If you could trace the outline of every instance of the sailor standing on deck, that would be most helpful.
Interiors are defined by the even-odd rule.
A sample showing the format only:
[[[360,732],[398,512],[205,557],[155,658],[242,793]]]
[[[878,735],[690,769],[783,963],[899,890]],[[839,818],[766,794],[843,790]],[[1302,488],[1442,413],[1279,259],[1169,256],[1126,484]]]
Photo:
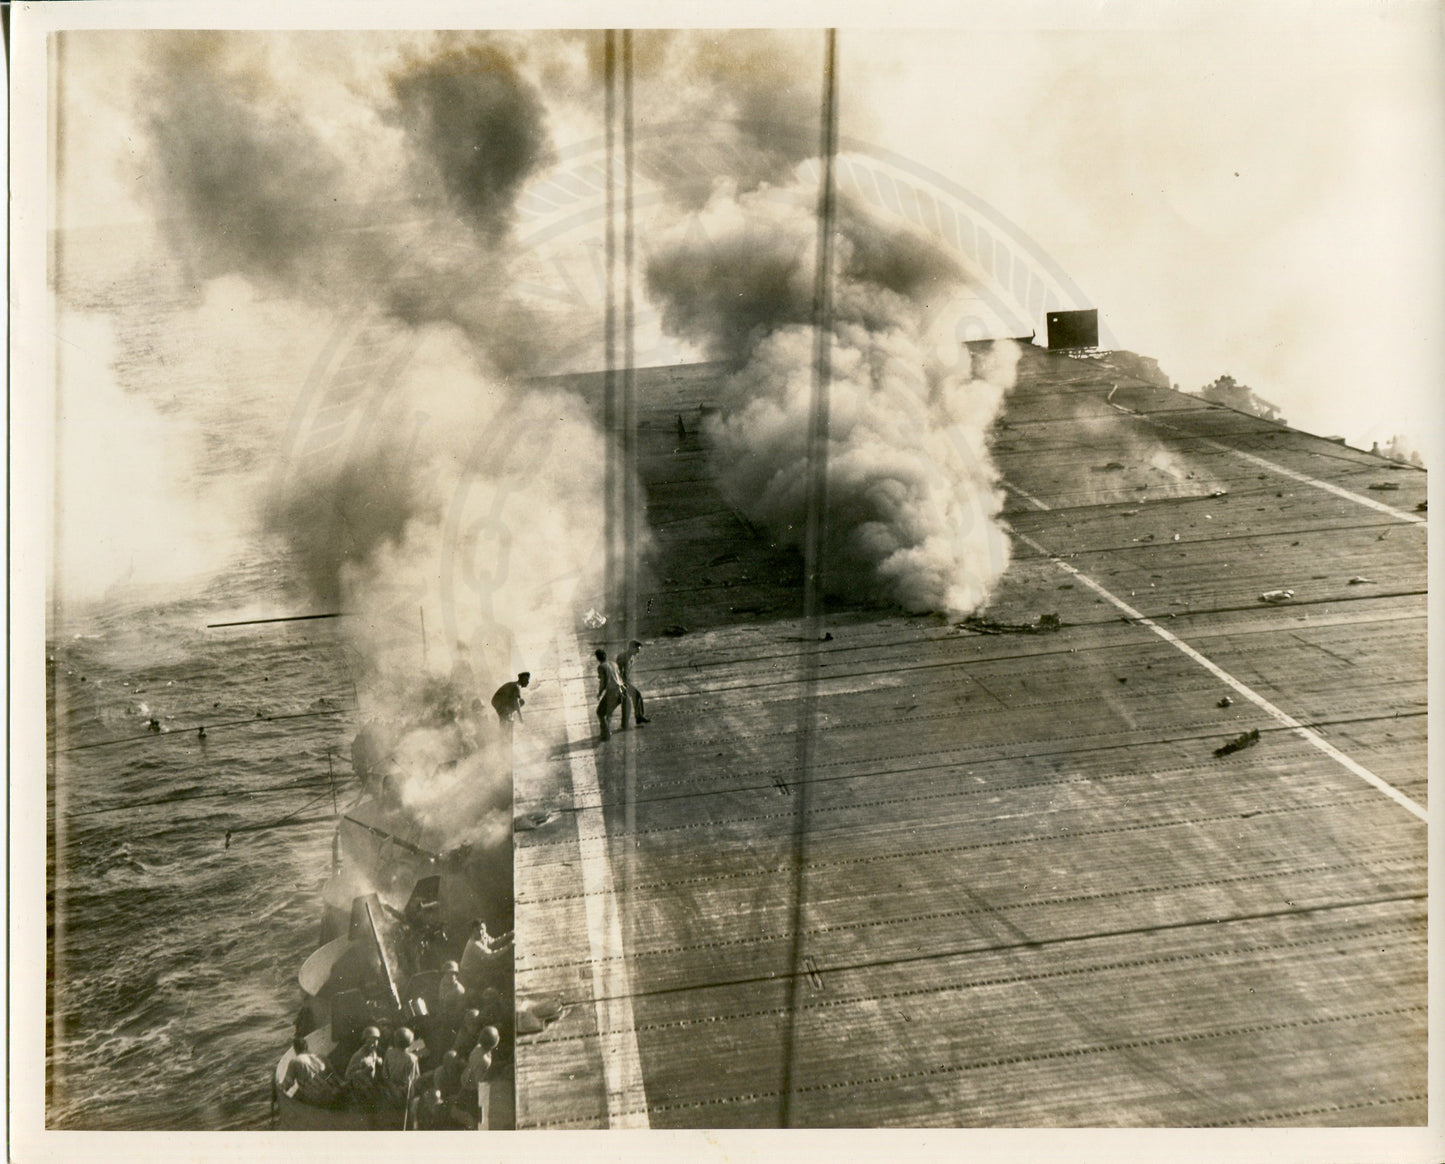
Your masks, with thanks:
[[[368,1110],[373,1110],[380,1105],[383,1098],[383,1076],[384,1068],[383,1055],[379,1047],[381,1033],[378,1027],[368,1026],[362,1033],[363,1044],[352,1056],[348,1064],[345,1079],[347,1088],[359,1106]]]
[[[467,1121],[467,1126],[477,1126],[482,1120],[485,1099],[481,1086],[489,1081],[495,1052],[500,1042],[500,1034],[496,1028],[488,1026],[479,1033],[478,1042],[471,1052],[461,1080],[455,1103],[457,1114]]]
[[[439,1089],[432,1088],[422,1090],[412,1104],[410,1115],[410,1125],[419,1130],[449,1130],[458,1126],[449,1115],[445,1098]]]
[[[623,703],[625,690],[621,676],[616,664],[608,661],[606,651],[598,648],[594,654],[598,661],[599,701],[595,710],[600,722],[602,741],[610,740],[611,732],[609,720],[611,713]]]
[[[645,714],[642,694],[632,682],[631,667],[642,646],[638,640],[632,640],[627,649],[620,654],[616,661],[619,673],[623,683],[625,696],[622,706],[621,723],[623,728],[627,728],[630,712],[634,712],[637,724],[644,724],[649,722]]]
[[[438,1018],[441,1024],[450,1033],[456,1030],[466,1010],[466,991],[459,979],[459,964],[455,961],[446,961],[441,968],[441,978],[437,988],[438,1010]]]

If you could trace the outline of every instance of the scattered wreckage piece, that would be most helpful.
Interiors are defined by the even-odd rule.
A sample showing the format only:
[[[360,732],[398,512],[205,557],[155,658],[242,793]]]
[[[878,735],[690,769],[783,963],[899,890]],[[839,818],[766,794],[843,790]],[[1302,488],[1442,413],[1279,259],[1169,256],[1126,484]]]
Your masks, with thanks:
[[[1005,634],[1031,634],[1048,633],[1060,630],[1063,624],[1056,613],[1041,614],[1036,623],[1029,624],[1007,623],[979,616],[969,616],[955,626],[982,634],[1000,635]]]
[[[1214,750],[1214,756],[1222,757],[1256,745],[1260,740],[1260,732],[1257,727],[1230,740]]]

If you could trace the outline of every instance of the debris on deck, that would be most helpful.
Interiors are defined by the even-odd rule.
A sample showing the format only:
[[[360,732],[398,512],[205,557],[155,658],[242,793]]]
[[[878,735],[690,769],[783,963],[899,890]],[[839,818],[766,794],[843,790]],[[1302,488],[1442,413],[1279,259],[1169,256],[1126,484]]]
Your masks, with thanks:
[[[553,810],[539,810],[519,814],[514,820],[514,831],[531,831],[542,827],[558,817],[558,813]]]
[[[1029,624],[1006,623],[978,616],[971,616],[954,625],[982,634],[1033,634],[1053,632],[1060,629],[1062,625],[1060,618],[1056,613],[1040,614],[1037,623]]]
[[[1260,740],[1260,729],[1255,728],[1232,739],[1214,750],[1214,755],[1219,758],[1258,744]]]
[[[560,998],[550,995],[546,995],[536,998],[518,999],[515,1014],[515,1027],[517,1035],[527,1035],[539,1033],[547,1026],[561,1018],[567,1008]]]

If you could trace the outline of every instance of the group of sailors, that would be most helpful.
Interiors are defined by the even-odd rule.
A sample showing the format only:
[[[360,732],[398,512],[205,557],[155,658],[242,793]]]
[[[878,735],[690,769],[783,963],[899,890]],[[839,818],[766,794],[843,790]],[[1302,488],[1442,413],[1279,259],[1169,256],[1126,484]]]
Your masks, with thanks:
[[[436,1009],[422,1007],[415,1021],[424,1024],[422,1037],[410,1026],[367,1025],[360,1033],[360,1042],[348,1056],[346,1044],[338,1044],[329,1060],[309,1050],[304,1036],[298,1035],[280,1088],[307,1105],[335,1110],[345,1108],[371,1113],[405,1114],[404,1127],[435,1130],[477,1127],[485,1121],[486,1087],[507,1061],[514,1033],[510,986],[513,935],[491,938],[484,923],[475,921],[460,961],[445,961],[432,1000]]]
[[[435,1068],[423,1074],[421,1061],[427,1049],[410,1028],[398,1027],[387,1040],[378,1026],[368,1026],[361,1032],[361,1044],[349,1057],[344,1073],[338,1073],[329,1061],[308,1049],[305,1037],[297,1036],[293,1042],[293,1055],[282,1081],[282,1088],[298,1100],[312,1106],[331,1109],[348,1107],[367,1112],[406,1112],[405,1127],[429,1130],[476,1128],[483,1119],[481,1085],[491,1081],[501,1036],[496,1026],[481,1026],[479,1012],[473,1007],[453,1043]]]
[[[613,711],[620,709],[621,730],[627,730],[630,716],[640,725],[649,722],[646,716],[642,694],[632,681],[632,665],[643,644],[632,640],[624,651],[620,653],[615,661],[610,661],[606,651],[600,648],[595,651],[599,689],[596,711],[600,727],[600,739],[606,742],[611,736],[610,720]]]
[[[627,731],[631,719],[640,725],[648,723],[643,697],[632,678],[632,666],[642,647],[641,641],[631,640],[628,645],[614,660],[610,660],[606,651],[599,648],[594,652],[597,663],[598,689],[596,711],[602,741],[611,739],[611,716],[620,709],[620,728]],[[516,679],[500,686],[492,696],[491,705],[503,727],[510,732],[513,723],[523,723],[522,707],[526,704],[521,691],[530,684],[530,672],[520,672]]]

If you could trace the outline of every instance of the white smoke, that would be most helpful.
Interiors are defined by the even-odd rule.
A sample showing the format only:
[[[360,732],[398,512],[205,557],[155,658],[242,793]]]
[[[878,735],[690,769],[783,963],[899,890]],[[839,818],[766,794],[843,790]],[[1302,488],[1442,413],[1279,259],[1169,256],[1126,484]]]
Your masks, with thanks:
[[[138,134],[150,152],[143,182],[170,253],[197,287],[242,284],[250,293],[229,296],[237,325],[274,335],[278,310],[322,320],[345,343],[347,320],[365,320],[366,345],[343,346],[336,364],[316,363],[313,408],[284,409],[301,428],[252,500],[258,529],[286,552],[301,608],[342,609],[362,716],[385,735],[395,792],[419,820],[446,829],[452,841],[500,842],[510,831],[510,780],[488,699],[493,689],[532,661],[514,657],[518,640],[543,638],[577,587],[597,588],[607,443],[586,400],[538,380],[580,343],[595,342],[597,323],[533,309],[516,291],[518,199],[552,156],[550,104],[538,79],[550,69],[586,70],[563,52],[527,52],[524,39],[476,34],[329,36],[178,33],[149,37],[133,83]],[[257,421],[274,440],[281,436],[274,415]],[[308,370],[303,365],[286,385],[295,396]]]
[[[1009,542],[996,520],[1003,501],[983,437],[1013,379],[1009,359],[1002,353],[977,377],[931,365],[915,338],[901,328],[872,333],[857,325],[841,325],[833,346],[828,452],[825,581],[829,590],[851,596],[894,603],[910,611],[969,612],[981,606],[1008,563]],[[747,365],[732,377],[731,392],[750,402],[713,425],[718,480],[729,501],[789,544],[800,545],[806,521],[807,465],[805,456],[812,392],[812,330],[791,326],[764,339]]]
[[[193,450],[199,448],[201,433],[192,423],[164,415],[153,402],[124,390],[116,375],[117,347],[112,321],[101,314],[61,311],[56,327],[62,381],[57,419],[54,524],[57,554],[55,579],[64,602],[87,602],[122,589],[143,592],[155,587],[204,578],[224,565],[233,547],[221,501],[195,488],[200,475]],[[177,427],[188,427],[188,439],[176,441]]]
[[[923,238],[876,222],[857,204],[844,202],[839,209],[831,361],[824,588],[850,598],[896,604],[908,610],[966,613],[980,607],[1008,564],[1009,542],[997,520],[1004,501],[988,448],[988,432],[1013,380],[1019,350],[1005,341],[973,358],[956,346],[940,346],[931,323],[963,289],[962,273],[952,260]],[[808,427],[813,380],[812,283],[815,224],[806,183],[734,198],[722,194],[675,229],[654,254],[647,271],[648,290],[661,304],[665,328],[741,365],[726,384],[730,410],[712,423],[715,474],[730,502],[785,544],[801,545],[806,520]]]

